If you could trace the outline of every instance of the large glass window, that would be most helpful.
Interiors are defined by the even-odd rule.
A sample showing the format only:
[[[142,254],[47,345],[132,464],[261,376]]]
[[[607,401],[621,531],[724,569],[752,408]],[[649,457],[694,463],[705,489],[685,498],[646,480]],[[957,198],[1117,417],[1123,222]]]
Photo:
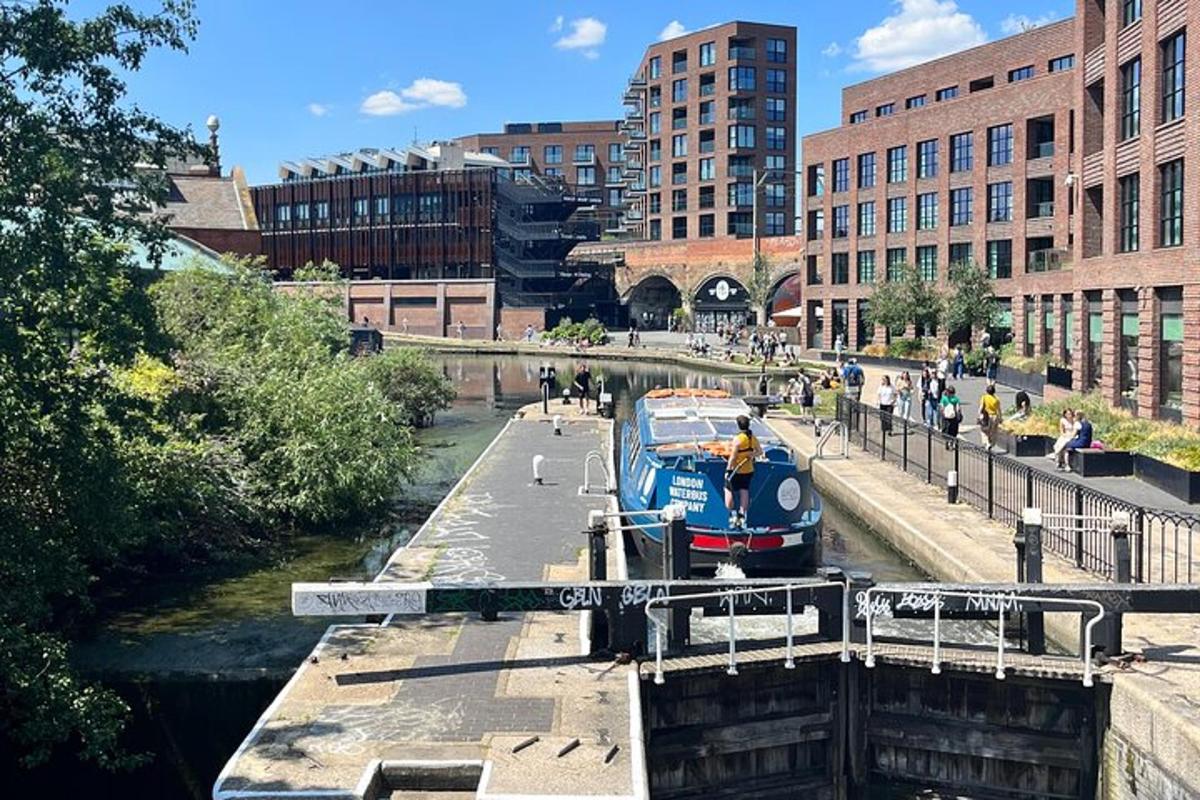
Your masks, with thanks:
[[[766,117],[768,121],[786,121],[786,98],[769,97],[765,99]]]
[[[987,263],[990,277],[994,279],[1006,279],[1011,277],[1012,271],[1012,241],[1007,240],[991,240],[987,242]]]
[[[711,66],[715,64],[715,42],[706,42],[699,45],[699,62],[700,66]]]
[[[831,257],[832,279],[832,284],[849,284],[849,253],[833,253]]]
[[[858,157],[858,188],[863,189],[875,187],[876,170],[875,165],[875,152],[860,154]]]
[[[1123,399],[1123,404],[1130,408],[1136,408],[1136,395],[1140,377],[1138,368],[1140,324],[1137,296],[1133,291],[1121,291],[1121,301],[1120,328],[1121,332],[1119,357],[1121,366],[1119,390]]]
[[[656,56],[649,59],[649,79],[655,79],[661,77],[661,57]]]
[[[577,184],[581,186],[591,186],[596,184],[596,171],[594,166],[576,167],[577,179]]]
[[[765,216],[766,227],[765,228],[765,235],[770,236],[781,236],[786,234],[786,214],[782,212],[767,212]]]
[[[510,152],[510,163],[517,164],[528,164],[530,159],[530,148],[527,146],[513,146]]]
[[[848,158],[833,160],[833,190],[835,193],[848,191],[850,184],[850,163]]]
[[[908,172],[907,149],[906,145],[902,145],[897,147],[889,148],[887,152],[888,172],[888,183],[899,183],[906,182]]]
[[[1140,174],[1134,173],[1119,179],[1120,224],[1118,245],[1120,252],[1131,252],[1139,250]]]
[[[888,216],[887,229],[888,233],[901,233],[907,231],[908,221],[908,209],[906,196],[887,199],[887,208]]]
[[[875,275],[876,263],[874,250],[857,251],[857,283],[862,284],[871,284],[875,283]]]
[[[728,205],[732,207],[751,207],[753,204],[755,190],[752,183],[736,182],[728,184]]]
[[[781,69],[768,69],[766,72],[766,91],[773,93],[787,93],[786,71]]]
[[[1161,195],[1160,200],[1160,246],[1167,247],[1183,244],[1183,159],[1177,159],[1160,166]]]
[[[729,125],[729,148],[755,148],[755,126],[751,125]]]
[[[1122,0],[1122,27],[1127,27],[1142,18],[1142,0]]]
[[[973,135],[970,131],[952,135],[950,139],[951,151],[951,172],[965,172],[973,169]]]
[[[997,182],[989,185],[988,210],[988,222],[1009,222],[1012,218],[1012,181]]]
[[[938,195],[934,193],[917,194],[918,217],[917,224],[917,230],[932,230],[937,227],[938,219]]]
[[[1010,164],[1013,158],[1013,128],[1011,124],[1007,124],[988,128],[988,166],[1000,166]]]
[[[764,191],[765,205],[769,208],[780,208],[785,207],[786,202],[786,185],[779,183],[768,183],[763,186]]]
[[[961,187],[950,190],[951,209],[950,226],[956,226],[968,225],[972,223],[973,215],[973,193],[971,187]]]
[[[688,151],[687,144],[687,138],[686,133],[672,136],[672,153],[673,157],[685,157]]]
[[[561,164],[563,160],[563,147],[560,145],[548,145],[544,147],[544,156],[543,160],[545,164]]]
[[[779,63],[787,63],[787,41],[783,39],[772,38],[768,38],[766,45],[766,58],[768,62]]]
[[[661,112],[651,112],[649,115],[649,134],[657,134],[661,132]]]
[[[935,100],[939,102],[955,98],[958,94],[958,85],[955,86],[947,87],[937,90],[935,94]]]
[[[1185,80],[1185,31],[1181,31],[1162,42],[1161,47],[1162,81],[1161,79],[1162,107],[1161,119],[1163,123],[1172,121],[1183,116],[1185,108],[1184,98]]]
[[[922,281],[933,282],[937,280],[937,245],[917,246],[916,251],[917,270]]]
[[[1121,76],[1121,123],[1120,134],[1123,141],[1140,134],[1140,102],[1141,60],[1138,56],[1122,66],[1120,70]]]
[[[832,238],[845,238],[849,236],[849,205],[833,206],[833,223]]]
[[[901,248],[888,248],[886,255],[886,278],[888,282],[893,282],[900,281],[903,277],[903,270],[907,263],[907,248],[899,247]]]
[[[1172,287],[1158,290],[1161,341],[1160,350],[1160,393],[1159,401],[1161,406],[1174,411],[1182,410],[1183,384],[1183,313],[1181,289]]]
[[[610,143],[608,146],[608,160],[611,162],[622,162],[625,160],[622,143]]]
[[[1011,83],[1029,79],[1034,77],[1035,71],[1033,64],[1009,71],[1007,80]]]
[[[756,68],[752,66],[734,66],[729,68],[728,75],[729,91],[754,91],[756,88]]]
[[[938,140],[926,140],[917,143],[917,178],[929,178],[936,177],[938,164]]]
[[[1085,299],[1087,314],[1087,340],[1088,368],[1086,388],[1092,390],[1099,388],[1103,377],[1103,336],[1104,330],[1102,305],[1102,295],[1099,291],[1085,293]]]
[[[687,78],[682,78],[672,81],[672,99],[674,103],[682,103],[687,101]]]
[[[787,150],[787,128],[780,126],[767,126],[765,131],[766,135],[766,148],[770,150]]]
[[[715,160],[711,157],[699,159],[699,179],[703,181],[715,179]]]
[[[961,265],[970,264],[973,258],[972,245],[970,242],[956,242],[949,245],[948,264],[953,265]]]
[[[876,232],[876,205],[874,201],[869,201],[858,204],[858,236],[863,237],[867,237],[874,236]]]

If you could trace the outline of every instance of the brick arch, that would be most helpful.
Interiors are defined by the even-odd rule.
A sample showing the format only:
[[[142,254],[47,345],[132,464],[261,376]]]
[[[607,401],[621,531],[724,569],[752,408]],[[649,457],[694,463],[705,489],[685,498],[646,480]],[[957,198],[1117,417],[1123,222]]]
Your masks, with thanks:
[[[720,278],[724,278],[735,281],[741,286],[745,288],[747,281],[747,277],[740,273],[744,271],[721,268],[723,269],[713,270],[703,274],[699,279],[691,283],[686,292],[688,297],[694,300],[696,293],[708,282],[714,279]]]
[[[629,283],[620,293],[620,299],[622,303],[627,303],[640,286],[653,279],[660,278],[666,281],[674,287],[682,298],[687,290],[680,285],[671,272],[663,268],[642,271],[639,271],[636,282]]]

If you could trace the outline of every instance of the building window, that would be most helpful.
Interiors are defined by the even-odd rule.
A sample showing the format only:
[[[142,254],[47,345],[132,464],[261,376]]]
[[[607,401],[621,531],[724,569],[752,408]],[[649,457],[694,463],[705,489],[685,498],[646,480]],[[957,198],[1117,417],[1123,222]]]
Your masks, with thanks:
[[[858,204],[858,222],[857,235],[860,237],[870,237],[875,235],[876,231],[876,206],[874,201],[869,201]]]
[[[672,217],[672,239],[685,239],[687,236],[687,217]]]
[[[650,141],[649,146],[649,161],[661,161],[661,140],[655,139]]]
[[[1011,181],[992,183],[988,187],[988,222],[1010,222],[1012,218],[1012,185]]]
[[[831,255],[832,281],[833,284],[849,284],[849,253],[834,253]]]
[[[894,103],[886,103],[888,104],[883,104],[876,107],[875,112],[876,117],[883,117],[890,116],[894,113],[895,109]]]
[[[786,161],[786,157],[783,155],[767,155],[765,158],[765,167],[767,172],[787,172]]]
[[[682,103],[687,101],[687,78],[682,78],[673,81],[672,86],[672,98],[674,103]]]
[[[860,111],[852,112],[849,117],[849,124],[853,125],[865,122],[868,118],[868,113],[865,109]]]
[[[654,214],[661,213],[661,193],[652,193],[649,197],[649,212]]]
[[[948,263],[951,265],[965,265],[971,263],[973,254],[971,242],[958,242],[949,244],[949,258]]]
[[[1138,56],[1120,67],[1121,92],[1121,125],[1120,129],[1121,141],[1140,135],[1140,102],[1141,60]]]
[[[917,147],[917,177],[920,179],[936,177],[938,166],[938,141],[935,139],[918,142]]]
[[[875,152],[861,154],[857,157],[858,179],[858,189],[874,188],[876,182],[875,169]]]
[[[687,162],[672,163],[672,170],[671,181],[672,185],[682,185],[688,183],[687,168]]]
[[[1122,5],[1122,27],[1127,27],[1142,18],[1142,0],[1123,0]]]
[[[672,130],[683,130],[687,128],[687,108],[676,108],[672,110]]]
[[[564,173],[563,169],[558,167],[546,167],[543,174],[547,177],[552,177],[559,178],[563,177]]]
[[[784,184],[776,183],[767,183],[764,187],[765,206],[769,208],[781,208],[785,207],[786,201],[786,188]]]
[[[1034,77],[1034,65],[1030,65],[1008,71],[1008,81],[1011,83],[1029,79]]]
[[[386,218],[389,213],[389,197],[385,196],[375,197],[374,207],[374,211],[376,219]],[[306,204],[303,209],[304,211],[303,218],[307,218],[308,214],[308,207]]]
[[[700,75],[699,90],[699,95],[702,97],[713,96],[716,92],[716,80],[715,73],[709,72]]]
[[[687,138],[686,133],[672,136],[672,153],[673,157],[686,157],[687,153]]]
[[[317,201],[314,205],[314,217],[318,220],[328,220],[329,216],[329,205],[328,201]]]
[[[825,195],[825,169],[824,164],[813,164],[808,167],[807,183],[807,192],[810,197],[820,197]]]
[[[952,99],[958,96],[958,85],[938,89],[935,94],[935,99],[939,102]]]
[[[661,86],[654,86],[649,88],[649,95],[648,104],[650,108],[657,108],[661,107]]]
[[[768,38],[766,42],[766,61],[774,63],[787,63],[787,41],[783,39],[772,38]]]
[[[698,207],[701,209],[710,209],[715,207],[715,188],[712,186],[701,186],[698,191]]]
[[[907,263],[907,249],[902,247],[900,248],[889,248],[886,253],[886,280],[889,282],[896,282],[903,279],[903,270]]]
[[[543,160],[545,164],[561,164],[563,159],[563,147],[560,145],[548,145],[544,147],[544,155]]]
[[[973,170],[973,132],[966,132],[951,135],[950,139],[951,151],[951,172],[965,172]]]
[[[366,219],[369,215],[369,203],[367,198],[355,198],[352,205],[353,213],[353,217],[356,219]]]
[[[990,127],[987,134],[988,138],[988,166],[992,167],[1011,164],[1013,156],[1013,128],[1011,124]]]
[[[992,240],[987,242],[987,264],[990,277],[994,279],[1006,279],[1012,276],[1012,240],[1005,240]]]
[[[621,183],[623,180],[623,168],[619,166],[609,166],[607,169],[607,175],[606,182],[612,184]]]
[[[765,102],[766,106],[766,117],[768,121],[786,121],[786,99],[780,98],[768,97]]]
[[[753,206],[755,189],[753,183],[741,182],[736,182],[728,184],[728,205],[732,207],[749,207]]]
[[[530,160],[530,148],[527,146],[513,146],[510,152],[510,163],[517,164],[528,164]]]
[[[1183,305],[1181,289],[1173,287],[1158,289],[1161,340],[1160,351],[1160,405],[1177,412],[1182,409],[1183,389],[1183,354],[1184,346]]]
[[[715,123],[715,114],[713,101],[707,101],[700,103],[698,120],[700,125],[710,125]]]
[[[844,158],[834,160],[833,165],[833,190],[835,193],[848,191],[850,183],[850,163],[848,158]]]
[[[699,45],[699,66],[711,66],[715,64],[715,42],[706,42]]]
[[[755,101],[753,97],[750,98],[732,98],[729,100],[727,116],[731,120],[753,120],[755,117]]]
[[[787,74],[785,70],[779,69],[768,69],[766,72],[766,91],[773,93],[787,93]]]
[[[575,146],[574,153],[574,162],[578,164],[592,164],[595,160],[595,149],[593,144],[580,144]]]
[[[715,218],[713,214],[705,214],[699,216],[698,220],[699,224],[698,235],[701,238],[710,238],[715,236]]]
[[[1183,116],[1185,108],[1184,98],[1185,80],[1185,31],[1181,31],[1162,42],[1161,47],[1162,79],[1161,83],[1162,103],[1162,123],[1170,122]]]
[[[651,112],[649,115],[649,134],[657,134],[661,132],[661,112]]]
[[[766,135],[766,148],[769,150],[787,150],[787,136],[785,127],[767,126],[765,131]]]
[[[620,143],[610,143],[608,146],[608,160],[611,162],[620,162],[625,161],[622,144]]]
[[[786,234],[786,214],[782,212],[766,212],[766,224],[765,235],[770,236],[781,236]]]
[[[607,205],[614,208],[620,207],[622,205],[624,194],[622,188],[612,188],[608,190],[608,200]]]
[[[1177,159],[1160,166],[1161,197],[1160,202],[1160,247],[1180,246],[1183,241],[1183,159]]]
[[[951,211],[950,226],[956,226],[970,225],[973,220],[973,193],[971,187],[960,187],[950,191]]]
[[[661,77],[661,57],[656,56],[649,59],[649,78],[652,80]]]
[[[862,284],[871,284],[875,283],[875,271],[876,263],[874,250],[857,251],[857,283]]]
[[[499,147],[493,146],[485,146],[480,148],[480,153],[487,155],[499,156]]]
[[[897,147],[889,148],[887,152],[888,170],[888,183],[901,183],[907,181],[907,172],[908,166],[906,145],[901,145]]]
[[[756,68],[752,66],[735,66],[729,68],[728,75],[729,91],[754,91],[756,88]]]
[[[916,251],[917,270],[921,280],[928,282],[933,282],[937,280],[937,245],[917,246]]]
[[[699,159],[699,179],[702,181],[715,180],[715,160],[711,157]]]
[[[902,233],[907,231],[908,221],[908,215],[907,198],[903,197],[897,197],[887,199],[887,210],[888,214],[887,229],[887,233]]]
[[[1132,291],[1121,291],[1120,329],[1120,373],[1119,390],[1125,404],[1132,405],[1136,402],[1137,389],[1139,382],[1138,368],[1140,324],[1137,295]]]
[[[596,182],[596,170],[594,166],[581,166],[576,168],[576,183],[581,186],[593,186]]]
[[[659,165],[650,166],[649,173],[648,183],[650,187],[660,187],[662,182],[661,171],[661,166]]]
[[[832,210],[833,214],[832,238],[847,238],[849,235],[849,205],[834,206]]]
[[[1120,252],[1133,252],[1139,250],[1140,176],[1137,172],[1119,179],[1120,226],[1119,230],[1118,245]]]
[[[938,216],[938,195],[934,193],[917,194],[918,213],[917,230],[932,230],[936,228]]]
[[[926,105],[926,95],[924,94],[919,95],[907,98],[905,102],[905,107],[909,110],[922,107]]]
[[[687,68],[687,54],[686,50],[683,50],[672,53],[672,74],[677,74],[686,72]]]
[[[728,159],[727,168],[727,176],[731,178],[750,178],[754,177],[754,161],[752,156],[729,155]]]
[[[1054,73],[1069,70],[1073,68],[1075,59],[1073,53],[1068,55],[1057,57],[1049,61],[1048,66],[1049,72]]]
[[[751,125],[730,125],[728,131],[730,148],[755,148],[755,126]]]

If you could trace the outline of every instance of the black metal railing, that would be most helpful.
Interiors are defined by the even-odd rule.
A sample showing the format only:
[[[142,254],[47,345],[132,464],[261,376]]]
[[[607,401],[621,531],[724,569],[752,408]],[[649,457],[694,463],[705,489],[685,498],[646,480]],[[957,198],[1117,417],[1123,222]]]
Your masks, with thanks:
[[[1049,473],[961,438],[947,436],[936,428],[887,413],[844,396],[837,397],[836,418],[849,428],[849,442],[931,485],[946,487],[950,472],[957,472],[959,499],[1005,525],[1016,526],[1024,508],[1037,507],[1043,512],[1044,547],[1073,561],[1075,566],[1111,580],[1115,568],[1110,523],[1116,511],[1129,514],[1134,583],[1200,583],[1200,516],[1145,507]]]

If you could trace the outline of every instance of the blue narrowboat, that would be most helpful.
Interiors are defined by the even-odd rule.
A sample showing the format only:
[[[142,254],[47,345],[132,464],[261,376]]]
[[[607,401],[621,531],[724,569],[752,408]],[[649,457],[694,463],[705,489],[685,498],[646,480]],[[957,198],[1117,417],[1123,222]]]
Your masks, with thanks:
[[[718,390],[682,390],[654,390],[636,402],[635,417],[623,425],[619,491],[623,511],[632,513],[633,538],[640,555],[650,564],[661,564],[663,529],[654,525],[662,508],[671,503],[684,505],[691,542],[691,567],[711,570],[722,562],[735,563],[748,573],[773,574],[810,571],[820,564],[822,511],[821,500],[812,488],[808,470],[800,468],[790,448],[742,401]],[[739,414],[751,417],[751,430],[763,448],[765,459],[756,463],[750,490],[750,501],[745,524],[734,528],[724,499],[725,469]]]

